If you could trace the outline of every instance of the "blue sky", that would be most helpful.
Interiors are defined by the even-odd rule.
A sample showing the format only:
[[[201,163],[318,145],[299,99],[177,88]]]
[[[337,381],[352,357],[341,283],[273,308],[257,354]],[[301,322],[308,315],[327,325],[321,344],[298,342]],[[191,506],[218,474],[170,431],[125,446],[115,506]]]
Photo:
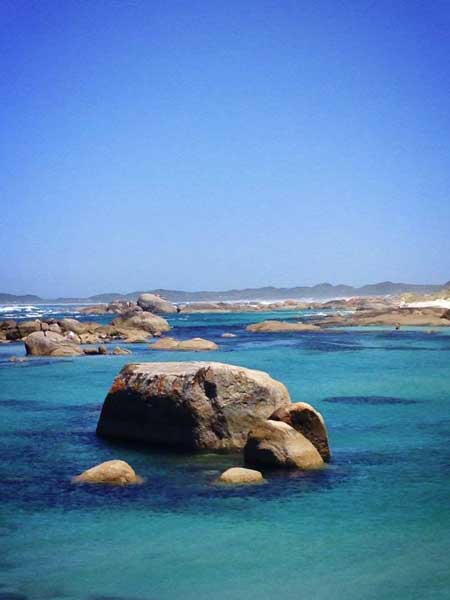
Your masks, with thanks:
[[[54,295],[84,295],[110,290],[127,291],[160,287],[192,290],[318,283],[322,281],[360,284],[382,280],[443,283],[450,278],[450,2],[431,1],[201,1],[39,1],[3,0],[0,6],[0,232],[1,238],[0,291]]]

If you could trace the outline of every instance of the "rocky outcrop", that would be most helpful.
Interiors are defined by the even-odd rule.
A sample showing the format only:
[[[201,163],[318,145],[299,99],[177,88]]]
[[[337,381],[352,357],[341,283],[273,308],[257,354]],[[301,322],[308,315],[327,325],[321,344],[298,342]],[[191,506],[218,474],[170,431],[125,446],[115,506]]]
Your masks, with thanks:
[[[313,407],[306,403],[298,402],[300,403],[294,403],[287,407],[282,407],[276,411],[270,416],[270,420],[285,422],[303,435],[313,444],[320,454],[324,461],[328,462],[331,456],[328,439],[327,429],[322,415]]]
[[[234,467],[228,469],[222,473],[218,479],[218,482],[228,484],[248,484],[263,483],[264,481],[263,475],[259,471],[251,469],[238,467]]]
[[[143,330],[149,333],[154,334],[160,332],[165,332],[170,330],[170,325],[165,319],[161,317],[148,312],[142,312],[130,315],[126,314],[113,320],[112,325],[123,330],[124,329],[128,329]]]
[[[188,351],[213,351],[218,349],[219,347],[216,343],[202,338],[195,338],[179,341],[170,337],[166,337],[158,340],[149,346],[150,349],[155,350],[165,350]]]
[[[380,326],[400,327],[405,326],[450,326],[450,320],[445,318],[445,311],[441,308],[408,308],[402,307],[380,310],[362,310],[346,315],[332,315],[328,317],[316,317],[315,322],[323,327]]]
[[[290,404],[288,392],[284,385],[263,372],[226,364],[211,362],[175,362],[132,364],[124,367],[115,380],[105,400],[96,432],[102,437],[132,440],[154,444],[197,449],[240,449],[245,445],[248,432],[261,420],[265,420],[279,408]]]
[[[84,353],[80,346],[60,334],[49,331],[36,331],[27,336],[24,340],[27,355],[42,356],[76,356],[83,355]]]
[[[285,468],[318,469],[324,465],[324,461],[316,448],[306,437],[289,425],[281,421],[266,420],[257,424],[250,430],[244,450],[244,457],[247,465],[259,465],[271,468]]]
[[[268,320],[259,323],[255,323],[247,326],[246,330],[250,332],[259,333],[277,333],[300,332],[313,332],[320,331],[320,327],[316,325],[303,323],[272,320]]]
[[[74,483],[104,484],[115,485],[128,485],[141,483],[142,479],[138,476],[130,465],[124,461],[120,460],[110,460],[95,466],[85,471],[72,479]]]
[[[137,303],[144,311],[148,311],[155,314],[168,314],[177,312],[177,308],[171,303],[160,296],[154,294],[148,293],[144,293],[139,296]]]

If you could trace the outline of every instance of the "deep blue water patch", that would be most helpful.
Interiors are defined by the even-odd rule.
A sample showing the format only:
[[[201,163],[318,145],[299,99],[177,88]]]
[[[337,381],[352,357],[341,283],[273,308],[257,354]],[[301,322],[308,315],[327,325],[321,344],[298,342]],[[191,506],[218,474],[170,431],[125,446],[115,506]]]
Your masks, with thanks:
[[[419,400],[387,396],[336,396],[332,397],[328,397],[323,399],[324,402],[329,402],[339,404],[362,405],[391,405],[395,404],[402,405],[409,405],[421,403]]]

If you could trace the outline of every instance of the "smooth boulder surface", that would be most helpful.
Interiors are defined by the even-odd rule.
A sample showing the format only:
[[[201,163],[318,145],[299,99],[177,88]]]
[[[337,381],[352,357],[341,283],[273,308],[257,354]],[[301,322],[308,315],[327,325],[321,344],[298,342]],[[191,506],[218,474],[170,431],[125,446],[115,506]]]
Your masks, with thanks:
[[[42,356],[76,356],[83,355],[84,353],[80,346],[58,333],[49,331],[39,331],[29,334],[24,340],[27,355]]]
[[[218,479],[218,482],[229,484],[249,484],[260,483],[264,482],[263,475],[259,471],[251,469],[239,467],[232,467],[223,472]]]
[[[130,465],[124,461],[120,460],[110,460],[95,466],[85,471],[79,475],[73,478],[73,482],[78,483],[104,484],[115,485],[128,485],[141,483],[142,479],[138,476]]]
[[[145,293],[140,295],[137,301],[137,305],[145,311],[157,314],[176,313],[178,309],[174,305],[160,296],[153,294],[149,293]]]
[[[179,341],[169,337],[167,338],[161,338],[149,346],[150,349],[157,350],[166,350],[189,351],[213,351],[218,349],[219,347],[216,343],[202,338],[195,338]]]
[[[286,387],[263,372],[216,362],[171,362],[165,363],[153,363],[131,364],[124,367],[114,381],[104,403],[97,428],[97,434],[105,438],[133,440],[151,444],[196,449],[241,449],[245,445],[248,432],[261,420],[266,420],[276,409],[291,404]]]
[[[259,323],[255,323],[247,326],[246,330],[250,332],[259,333],[280,333],[313,331],[312,332],[320,331],[320,327],[316,325],[310,324],[281,321],[273,320],[268,320]]]
[[[165,319],[161,317],[148,312],[140,312],[138,313],[119,317],[113,320],[112,325],[121,329],[126,329],[143,330],[149,333],[153,334],[170,330],[170,325]]]
[[[298,402],[300,403],[294,403],[288,407],[283,407],[277,410],[269,419],[276,421],[283,421],[301,433],[313,444],[320,454],[324,461],[328,462],[331,456],[328,439],[327,429],[322,415],[313,407],[306,403]]]
[[[286,468],[317,469],[324,465],[324,461],[316,448],[306,437],[289,425],[281,421],[266,420],[257,424],[249,433],[247,442],[244,449],[245,463],[249,465],[262,465],[270,468]]]

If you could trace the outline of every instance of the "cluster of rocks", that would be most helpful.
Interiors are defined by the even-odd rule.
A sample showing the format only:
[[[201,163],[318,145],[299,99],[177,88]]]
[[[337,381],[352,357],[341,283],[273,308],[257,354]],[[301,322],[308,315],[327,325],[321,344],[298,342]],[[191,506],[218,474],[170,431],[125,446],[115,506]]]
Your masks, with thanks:
[[[246,312],[286,311],[291,310],[304,310],[309,308],[320,307],[320,303],[311,303],[294,300],[283,300],[267,303],[253,301],[245,302],[233,302],[227,301],[182,303],[177,305],[172,303],[160,296],[155,294],[146,293],[140,295],[137,302],[121,300],[117,300],[108,304],[98,304],[90,306],[83,306],[78,308],[78,312],[85,314],[100,315],[113,313],[116,314],[123,314],[133,312],[147,311],[156,314],[168,314],[180,312],[185,313],[223,313]]]
[[[349,314],[335,314],[328,316],[313,318],[314,322],[322,327],[339,327],[362,326],[392,326],[398,328],[402,326],[450,326],[450,311],[437,307],[420,308],[400,307],[395,307],[387,308],[385,307],[381,310],[365,309],[361,309]]]
[[[105,353],[106,350],[82,349],[81,345],[103,344],[116,341],[123,341],[127,343],[147,342],[151,337],[160,335],[165,332],[170,330],[170,325],[163,317],[146,312],[135,313],[133,312],[124,314],[113,320],[111,324],[103,325],[93,322],[82,322],[75,319],[45,320],[19,321],[9,320],[0,322],[0,342],[6,343],[19,340],[24,342],[27,354],[45,356],[74,356],[86,354]]]
[[[216,362],[133,363],[124,367],[114,381],[103,405],[96,432],[102,438],[135,441],[146,444],[195,450],[242,451],[245,463],[251,467],[317,469],[331,458],[326,427],[323,418],[311,405],[304,403],[292,403],[287,388],[264,372]],[[263,477],[237,472],[222,476],[222,481],[248,476],[259,482]]]
[[[450,326],[450,309],[444,309],[436,307],[419,308],[401,307],[393,307],[387,308],[384,304],[383,308],[373,309],[362,305],[351,310],[347,307],[348,312],[338,312],[328,315],[314,315],[309,318],[308,323],[302,322],[269,320],[247,326],[246,330],[255,333],[266,333],[313,332],[319,332],[331,327],[374,326],[390,326],[398,328],[402,326]]]
[[[90,306],[84,306],[78,307],[77,311],[81,314],[90,314],[95,315],[114,314],[123,315],[142,312],[149,312],[155,314],[169,314],[178,312],[179,310],[176,306],[160,296],[155,294],[146,293],[140,295],[137,302],[122,300],[116,300],[108,304],[98,304]]]

